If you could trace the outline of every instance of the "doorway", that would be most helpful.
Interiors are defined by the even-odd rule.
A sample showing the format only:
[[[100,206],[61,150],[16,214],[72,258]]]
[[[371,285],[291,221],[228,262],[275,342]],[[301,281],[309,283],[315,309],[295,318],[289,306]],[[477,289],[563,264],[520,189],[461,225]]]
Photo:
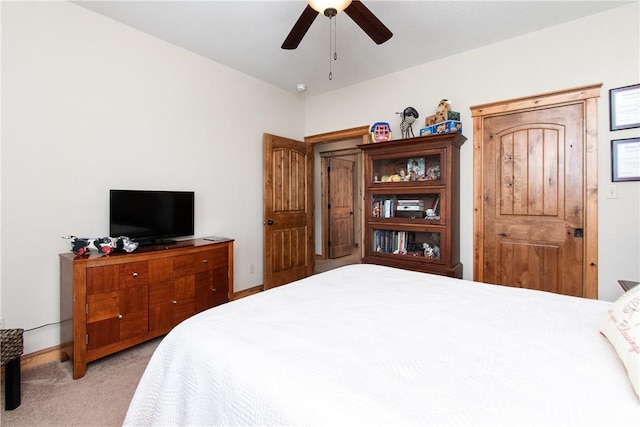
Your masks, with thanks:
[[[321,193],[316,188],[320,180],[315,177],[315,163],[318,158],[315,154],[314,148],[323,144],[345,141],[352,141],[350,146],[367,143],[369,136],[369,125],[304,137],[304,143],[264,133],[263,152],[264,175],[263,180],[263,224],[264,278],[263,289],[268,289],[310,275],[314,273],[315,255],[319,249],[317,243],[323,239],[315,233],[321,227],[321,212],[316,212],[320,205],[315,196]],[[359,209],[354,213],[361,225],[363,218],[363,211]],[[358,263],[362,257],[360,244],[357,255]],[[364,236],[361,231],[356,239],[361,243]],[[363,180],[361,169],[357,174],[359,181]],[[363,196],[358,192],[358,207]],[[364,184],[359,182],[360,187]]]
[[[351,263],[361,263],[362,253],[362,243],[364,236],[362,227],[363,221],[363,211],[362,207],[363,199],[363,153],[355,146],[368,142],[370,126],[361,126],[353,128],[305,137],[305,142],[313,144],[316,170],[315,174],[315,202],[316,270],[323,271],[342,265],[346,262]],[[355,166],[354,181],[358,182],[354,190],[354,241],[357,246],[350,255],[333,260],[329,259],[328,232],[328,210],[323,208],[327,199],[326,194],[324,201],[322,197],[324,189],[327,188],[327,182],[323,183],[321,175],[322,152],[335,152],[336,156],[355,155]]]
[[[316,147],[318,156],[320,160],[320,171],[321,197],[320,201],[321,221],[321,259],[337,259],[354,254],[361,245],[360,236],[362,232],[360,215],[356,214],[361,211],[362,190],[360,186],[361,166],[361,152],[355,145],[360,141],[347,141],[345,145],[352,145],[352,148],[332,149],[334,144],[328,144]]]

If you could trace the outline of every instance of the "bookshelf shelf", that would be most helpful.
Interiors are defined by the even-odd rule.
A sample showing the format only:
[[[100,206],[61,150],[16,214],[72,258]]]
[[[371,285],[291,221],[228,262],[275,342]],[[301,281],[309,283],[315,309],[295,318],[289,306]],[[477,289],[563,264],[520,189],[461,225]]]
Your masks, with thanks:
[[[459,261],[459,170],[460,148],[466,138],[457,132],[448,134],[429,136],[358,146],[364,151],[365,161],[365,254],[362,262],[378,264],[462,278],[462,265]]]

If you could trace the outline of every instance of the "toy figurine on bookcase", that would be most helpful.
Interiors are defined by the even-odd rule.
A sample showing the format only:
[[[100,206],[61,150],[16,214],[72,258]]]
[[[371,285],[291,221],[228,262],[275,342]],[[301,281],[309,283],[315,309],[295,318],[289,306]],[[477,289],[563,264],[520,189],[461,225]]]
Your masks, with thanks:
[[[437,165],[433,165],[428,168],[425,174],[425,177],[427,181],[435,180],[439,180],[440,178],[440,165],[435,164]]]
[[[385,122],[377,122],[372,125],[370,131],[370,135],[371,141],[375,143],[382,142],[386,142],[392,140],[392,132],[389,123]]]
[[[420,129],[420,136],[440,134],[452,132],[462,132],[462,126],[460,120],[460,113],[451,110],[450,101],[446,99],[441,99],[438,105],[436,113],[425,118],[425,128]]]
[[[416,109],[412,107],[407,107],[401,112],[397,112],[395,113],[401,115],[402,119],[400,126],[402,135],[402,139],[403,138],[413,137],[414,135],[412,128],[413,123],[420,117]]]
[[[423,246],[424,256],[428,258],[439,259],[440,257],[440,248],[437,246],[432,246],[427,243],[423,243]]]
[[[439,103],[437,107],[437,112],[433,115],[425,117],[425,126],[430,126],[437,123],[445,122],[448,118],[448,113],[451,109],[450,105],[447,99],[442,99]]]

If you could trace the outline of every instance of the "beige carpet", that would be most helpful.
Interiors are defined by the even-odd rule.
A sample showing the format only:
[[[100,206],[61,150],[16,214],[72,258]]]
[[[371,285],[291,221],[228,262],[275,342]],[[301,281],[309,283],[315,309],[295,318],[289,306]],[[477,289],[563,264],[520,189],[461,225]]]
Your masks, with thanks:
[[[4,382],[2,386],[2,411],[0,421],[1,426],[118,426],[122,425],[128,406],[140,378],[154,350],[160,342],[159,338],[107,357],[90,363],[85,376],[77,380],[72,379],[70,362],[54,362],[22,371],[22,381],[21,406],[12,411],[4,411]]]

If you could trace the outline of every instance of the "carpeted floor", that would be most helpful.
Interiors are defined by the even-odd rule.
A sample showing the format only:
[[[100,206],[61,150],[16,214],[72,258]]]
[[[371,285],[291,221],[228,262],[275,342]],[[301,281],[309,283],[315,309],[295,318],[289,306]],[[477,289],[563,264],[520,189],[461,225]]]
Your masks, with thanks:
[[[71,362],[53,362],[27,370],[22,371],[21,392],[21,406],[11,411],[4,411],[4,382],[2,386],[2,411],[0,421],[1,426],[121,426],[129,404],[139,380],[150,358],[162,338],[159,338],[90,363],[85,376],[77,380],[72,379]]]

